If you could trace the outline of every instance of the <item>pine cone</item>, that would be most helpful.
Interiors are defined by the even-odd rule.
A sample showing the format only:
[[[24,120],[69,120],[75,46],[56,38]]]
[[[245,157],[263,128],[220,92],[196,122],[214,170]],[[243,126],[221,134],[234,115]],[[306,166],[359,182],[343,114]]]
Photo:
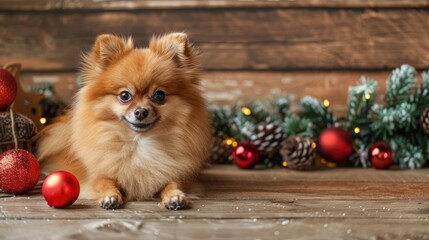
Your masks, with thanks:
[[[294,135],[289,137],[283,141],[281,145],[280,154],[282,155],[283,161],[287,163],[287,167],[291,169],[298,170],[304,170],[310,168],[313,164],[315,157],[315,149],[312,145],[313,142],[311,138]]]
[[[257,146],[259,151],[261,155],[265,155],[269,157],[273,156],[280,148],[281,143],[284,139],[284,134],[281,127],[280,123],[276,122],[272,122],[270,123],[264,123],[257,125],[254,133],[250,137],[250,141]]]
[[[213,132],[211,141],[210,154],[208,162],[211,163],[225,163],[229,161],[228,157],[231,156],[232,151],[233,147],[230,145],[225,144],[225,140],[227,137],[226,133],[221,132]]]
[[[423,112],[420,119],[422,125],[424,130],[427,133],[425,134],[429,134],[429,108],[426,108]]]

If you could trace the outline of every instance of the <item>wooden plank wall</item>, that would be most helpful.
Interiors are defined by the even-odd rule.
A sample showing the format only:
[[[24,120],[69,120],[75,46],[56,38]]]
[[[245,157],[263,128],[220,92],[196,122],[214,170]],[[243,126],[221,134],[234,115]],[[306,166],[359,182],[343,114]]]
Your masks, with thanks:
[[[245,99],[265,98],[275,92],[294,94],[297,98],[309,94],[317,97],[330,99],[338,112],[344,109],[348,86],[356,84],[362,74],[377,79],[383,90],[385,80],[391,70],[404,63],[409,63],[419,69],[429,69],[429,0],[336,0],[270,1],[266,0],[244,1],[237,0],[215,1],[205,0],[191,1],[163,0],[159,1],[53,0],[28,1],[20,0],[2,0],[0,4],[0,63],[21,62],[24,70],[22,81],[25,87],[35,82],[48,81],[54,82],[61,96],[68,102],[76,90],[76,80],[81,53],[89,50],[96,36],[102,33],[112,33],[125,36],[132,35],[139,46],[146,46],[150,36],[173,31],[185,31],[202,52],[203,82],[211,102],[229,103]]]

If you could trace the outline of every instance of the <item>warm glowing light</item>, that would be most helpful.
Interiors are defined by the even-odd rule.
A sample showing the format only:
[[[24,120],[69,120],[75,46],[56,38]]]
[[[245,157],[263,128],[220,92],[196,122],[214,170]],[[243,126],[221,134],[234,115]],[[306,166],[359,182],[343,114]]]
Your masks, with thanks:
[[[225,145],[231,146],[233,147],[237,147],[238,143],[234,138],[230,137],[226,138],[224,141]]]
[[[40,118],[40,123],[42,124],[46,124],[47,120],[46,118]]]
[[[316,148],[317,146],[316,142],[312,142],[311,146],[312,148]]]
[[[336,163],[332,162],[328,162],[327,161],[326,166],[330,168],[335,168],[336,167]]]
[[[325,107],[329,107],[330,105],[330,101],[327,99],[326,98],[323,102],[323,104]]]
[[[282,164],[283,167],[287,167],[288,165],[289,164],[285,161],[283,161]]]
[[[251,109],[247,107],[242,107],[242,109],[241,109],[243,114],[247,116],[250,116],[252,113]]]
[[[365,93],[365,96],[364,96],[366,100],[370,100],[371,96],[369,93]]]
[[[355,127],[354,130],[355,133],[358,134],[359,134],[361,130],[360,129],[359,127]]]

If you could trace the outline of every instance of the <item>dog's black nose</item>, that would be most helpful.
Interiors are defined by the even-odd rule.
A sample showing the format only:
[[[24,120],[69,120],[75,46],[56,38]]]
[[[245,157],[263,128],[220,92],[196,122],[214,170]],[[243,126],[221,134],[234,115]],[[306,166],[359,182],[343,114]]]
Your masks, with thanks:
[[[134,113],[136,119],[140,121],[141,121],[147,117],[149,113],[150,112],[146,109],[144,108],[137,108]]]

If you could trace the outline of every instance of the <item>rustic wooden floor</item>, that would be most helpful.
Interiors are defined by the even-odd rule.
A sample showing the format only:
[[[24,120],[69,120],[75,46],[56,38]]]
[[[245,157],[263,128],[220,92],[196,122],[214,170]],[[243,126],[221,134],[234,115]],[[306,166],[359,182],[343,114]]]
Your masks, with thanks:
[[[172,212],[163,209],[155,202],[130,202],[123,209],[111,211],[101,209],[90,200],[79,200],[68,209],[59,209],[49,208],[40,194],[25,196],[0,198],[0,239],[47,239],[87,239],[100,238],[107,239],[135,237],[147,239],[342,239],[429,239],[429,169],[412,170],[392,170],[382,171],[371,169],[350,169],[342,168],[304,172],[297,172],[283,169],[261,170],[240,170],[232,166],[214,166],[204,171],[201,181],[202,191],[199,199],[194,199],[192,209],[183,211]]]

